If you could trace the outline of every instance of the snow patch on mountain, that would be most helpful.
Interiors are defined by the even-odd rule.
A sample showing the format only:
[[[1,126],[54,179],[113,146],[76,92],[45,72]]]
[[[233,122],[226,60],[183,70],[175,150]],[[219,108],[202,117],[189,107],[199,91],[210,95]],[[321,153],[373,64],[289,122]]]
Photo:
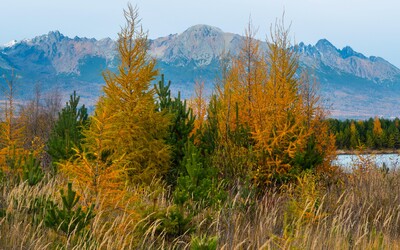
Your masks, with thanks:
[[[18,43],[18,41],[16,40],[12,40],[8,42],[3,45],[2,47],[6,48],[11,47]]]

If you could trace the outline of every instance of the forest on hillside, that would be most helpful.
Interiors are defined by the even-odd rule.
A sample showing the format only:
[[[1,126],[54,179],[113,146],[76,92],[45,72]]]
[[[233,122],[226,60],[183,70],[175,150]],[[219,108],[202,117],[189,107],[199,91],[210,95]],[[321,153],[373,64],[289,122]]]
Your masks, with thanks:
[[[398,120],[391,121],[377,118],[365,122],[329,120],[322,106],[315,81],[305,71],[298,77],[298,55],[292,50],[289,31],[281,20],[272,26],[267,51],[262,51],[255,37],[255,30],[250,22],[245,32],[246,38],[238,55],[227,60],[211,97],[205,98],[203,84],[198,82],[192,99],[186,100],[171,95],[170,86],[174,83],[155,69],[156,62],[148,56],[148,39],[140,24],[137,9],[129,5],[124,14],[126,21],[120,32],[117,47],[121,62],[117,72],[105,71],[103,92],[92,115],[80,102],[79,93],[72,93],[68,102],[62,107],[58,93],[43,96],[37,87],[34,99],[22,106],[16,102],[17,77],[13,75],[4,78],[6,100],[3,104],[0,137],[0,249],[231,249],[341,249],[345,248],[378,249],[400,245],[400,191],[399,171],[382,170],[368,162],[348,173],[331,164],[336,155],[336,148],[354,148],[364,144],[375,148],[398,146],[397,137],[391,138],[398,129]]]

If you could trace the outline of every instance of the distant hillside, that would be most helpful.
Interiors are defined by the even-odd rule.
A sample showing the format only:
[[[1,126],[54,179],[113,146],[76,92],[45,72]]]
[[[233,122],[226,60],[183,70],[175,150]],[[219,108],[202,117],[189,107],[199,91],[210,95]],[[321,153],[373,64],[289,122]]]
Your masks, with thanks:
[[[46,91],[56,87],[66,96],[75,89],[82,95],[84,101],[92,105],[97,98],[103,83],[101,72],[106,69],[115,70],[118,63],[115,48],[115,42],[108,38],[100,40],[76,37],[72,39],[64,36],[60,32],[56,31],[27,40],[11,42],[0,49],[0,74],[8,74],[13,67],[20,77],[21,91],[22,98],[28,98],[34,85],[39,82]],[[327,40],[323,39],[312,45],[298,44],[295,48],[300,54],[300,66],[309,70],[321,83],[321,93],[328,98],[333,117],[368,117],[377,115],[387,117],[400,116],[400,109],[395,108],[400,98],[400,70],[380,57],[367,57],[348,46],[342,49],[338,49]],[[237,34],[227,33],[215,27],[204,25],[196,25],[179,34],[170,35],[150,41],[150,55],[157,59],[160,72],[165,74],[167,79],[171,79],[175,90],[180,89],[186,97],[190,96],[193,88],[194,80],[203,80],[210,92],[215,79],[218,75],[221,56],[225,51],[235,55],[239,50],[243,37]],[[262,42],[262,48],[267,49],[266,43]]]

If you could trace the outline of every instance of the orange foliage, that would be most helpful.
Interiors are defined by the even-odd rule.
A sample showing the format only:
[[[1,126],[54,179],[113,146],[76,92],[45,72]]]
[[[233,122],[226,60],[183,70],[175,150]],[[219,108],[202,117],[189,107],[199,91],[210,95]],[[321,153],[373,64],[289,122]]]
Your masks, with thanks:
[[[23,136],[24,128],[18,120],[16,113],[15,101],[16,85],[16,81],[17,77],[12,70],[12,74],[9,79],[5,77],[6,87],[4,90],[4,95],[6,96],[6,100],[3,107],[3,122],[0,123],[0,166],[3,171],[8,174],[15,176],[21,174],[22,169],[20,168],[20,164],[24,156],[28,154],[23,147]]]
[[[126,173],[124,168],[125,164],[123,157],[119,159],[112,159],[111,154],[113,139],[110,131],[111,123],[109,122],[112,118],[106,109],[98,107],[95,113],[91,118],[90,127],[83,131],[85,138],[82,146],[83,151],[76,149],[76,160],[60,164],[61,169],[69,176],[70,176],[80,189],[82,195],[87,188],[89,192],[89,197],[85,197],[92,202],[99,200],[104,205],[113,207],[120,202],[120,206],[124,206],[123,200],[125,195],[125,187]]]
[[[266,65],[260,50],[260,42],[254,37],[256,33],[250,22],[245,34],[246,35],[241,49],[237,58],[233,58],[231,67],[222,80],[222,85],[216,87],[220,105],[219,120],[221,121],[220,126],[220,133],[226,142],[229,132],[236,131],[240,127],[246,127],[253,126],[253,119],[254,105],[257,93],[265,81],[266,79]]]
[[[129,10],[124,12],[127,24],[120,32],[117,47],[121,61],[121,63],[118,68],[118,73],[108,71],[103,74],[106,83],[103,89],[104,93],[103,102],[98,103],[97,108],[104,108],[112,116],[110,122],[113,126],[109,128],[113,139],[111,150],[114,160],[117,160],[124,156],[127,162],[127,169],[131,181],[141,183],[149,183],[156,177],[160,176],[168,170],[170,157],[170,152],[169,147],[164,140],[168,131],[169,118],[162,113],[157,111],[154,96],[154,90],[151,85],[151,81],[154,80],[158,72],[155,68],[155,61],[148,58],[148,43],[147,34],[144,32],[139,24],[137,10],[129,6]]]
[[[268,77],[263,85],[260,86],[255,103],[256,110],[255,114],[253,136],[256,141],[256,147],[260,154],[260,167],[263,171],[261,176],[255,176],[257,182],[269,182],[268,177],[276,175],[285,175],[290,171],[291,165],[291,161],[299,150],[307,143],[307,139],[310,134],[305,125],[307,121],[307,111],[304,107],[303,102],[303,96],[299,95],[300,82],[295,76],[298,67],[296,54],[291,50],[288,38],[288,31],[283,29],[283,26],[277,25],[275,31],[272,35],[272,40],[269,44],[269,49],[267,57],[268,65]]]
[[[381,123],[378,117],[376,117],[374,118],[373,129],[373,134],[376,136],[380,136],[383,132],[381,125]]]
[[[322,165],[326,168],[333,158],[335,150],[333,136],[329,135],[327,124],[324,120],[325,114],[320,104],[319,96],[316,90],[316,83],[309,80],[308,74],[304,73],[300,79],[295,75],[298,69],[298,58],[289,41],[288,32],[284,27],[283,23],[277,23],[271,36],[271,40],[268,46],[268,53],[264,56],[260,50],[259,42],[254,39],[254,33],[250,23],[246,34],[246,38],[238,57],[233,59],[231,68],[226,74],[221,86],[217,86],[218,97],[221,107],[219,113],[219,129],[225,142],[229,139],[228,133],[242,126],[248,128],[254,141],[254,148],[258,154],[257,165],[253,177],[258,185],[268,184],[273,178],[278,176],[283,177],[291,171],[294,158],[299,153],[305,151],[311,140],[315,141],[318,152],[325,156]]]
[[[201,130],[206,116],[206,111],[207,105],[204,93],[204,82],[199,83],[197,80],[195,83],[195,96],[190,102],[190,109],[191,107],[196,118],[194,122],[194,128],[192,133],[194,133],[198,130],[202,131]]]

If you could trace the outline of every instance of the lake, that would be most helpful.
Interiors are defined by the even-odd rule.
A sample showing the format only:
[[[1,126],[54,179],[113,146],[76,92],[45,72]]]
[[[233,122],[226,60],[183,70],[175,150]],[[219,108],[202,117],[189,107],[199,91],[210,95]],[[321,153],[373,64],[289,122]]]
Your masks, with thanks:
[[[374,163],[378,165],[376,166],[382,167],[384,163],[389,169],[398,168],[400,163],[400,155],[398,154],[373,154],[375,155],[370,154],[356,155],[345,154],[343,155],[338,155],[336,159],[336,160],[333,161],[333,164],[339,166],[346,168],[352,168],[357,166],[363,163]]]

